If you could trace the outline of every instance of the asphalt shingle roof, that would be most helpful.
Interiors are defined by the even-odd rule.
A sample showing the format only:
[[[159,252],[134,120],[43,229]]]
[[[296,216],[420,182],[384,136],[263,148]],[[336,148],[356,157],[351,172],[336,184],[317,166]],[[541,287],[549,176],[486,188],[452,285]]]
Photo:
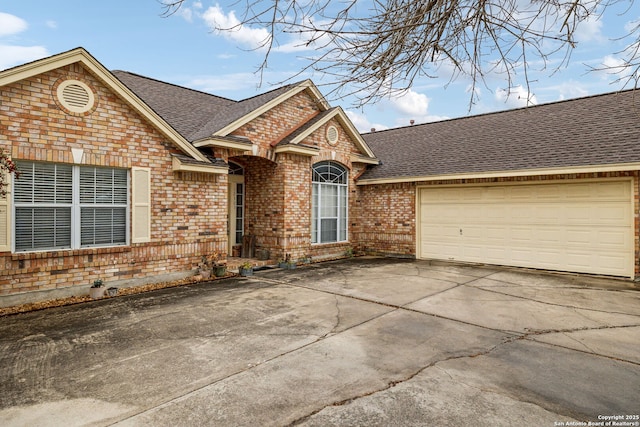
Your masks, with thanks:
[[[572,167],[640,162],[640,91],[629,90],[519,109],[363,134],[363,138],[381,161],[381,165],[371,167],[361,176],[361,180],[443,175],[464,173]]]
[[[153,79],[124,71],[113,71],[112,73],[124,84],[148,105],[170,125],[187,140],[192,140],[191,135],[195,133],[206,123],[223,110],[237,104],[235,101]]]
[[[256,96],[231,104],[220,110],[217,115],[210,117],[208,121],[196,132],[190,136],[193,141],[211,136],[212,134],[237,120],[247,115],[296,86],[296,84],[290,84]]]
[[[235,101],[206,93],[160,81],[125,71],[112,71],[113,74],[187,140],[192,142],[209,137],[214,133],[259,108],[299,84],[293,83],[241,101]]]

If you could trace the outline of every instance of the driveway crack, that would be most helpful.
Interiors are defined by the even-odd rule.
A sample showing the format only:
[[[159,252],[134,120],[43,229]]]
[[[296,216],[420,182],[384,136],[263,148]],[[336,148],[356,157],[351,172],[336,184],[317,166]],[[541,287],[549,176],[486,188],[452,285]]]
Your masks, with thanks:
[[[640,317],[640,315],[629,313],[615,311],[609,310],[602,310],[584,307],[580,307],[572,305],[539,300],[534,298],[519,295],[515,295],[505,292],[501,292],[494,289],[484,288],[478,288],[484,291],[497,294],[519,299],[538,303],[547,305],[573,309],[605,313],[610,314],[617,314],[635,317]],[[463,286],[469,285],[468,283],[460,285]],[[611,292],[617,292],[616,290]]]
[[[517,337],[507,337],[501,342],[485,350],[470,354],[460,355],[455,355],[439,360],[434,361],[425,366],[418,369],[404,378],[390,381],[384,386],[377,389],[368,391],[348,398],[330,403],[295,420],[286,425],[286,427],[291,427],[300,425],[325,409],[331,407],[336,407],[349,404],[359,399],[367,397],[390,389],[411,380],[425,371],[430,368],[436,367],[439,363],[468,358],[473,358],[488,355],[498,348],[513,341]]]

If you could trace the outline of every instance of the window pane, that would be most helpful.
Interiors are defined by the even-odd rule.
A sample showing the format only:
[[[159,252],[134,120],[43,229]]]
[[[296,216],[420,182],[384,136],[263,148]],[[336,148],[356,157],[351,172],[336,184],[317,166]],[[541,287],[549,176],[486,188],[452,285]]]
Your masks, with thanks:
[[[27,203],[68,204],[72,203],[72,167],[68,165],[60,165],[44,163],[27,162],[19,161],[17,166],[21,172],[20,177],[15,180],[14,191],[15,189],[14,199],[16,203]]]
[[[16,251],[37,250],[71,248],[71,207],[16,207],[15,230]]]
[[[81,210],[81,245],[85,246],[118,244],[126,244],[126,208],[88,207],[83,207]]]
[[[89,167],[80,167],[80,204],[126,204],[127,196],[127,177],[126,170]]]
[[[339,240],[343,241],[347,240],[347,232],[348,210],[347,187],[341,186],[340,189],[340,213],[339,218],[340,222],[339,233]]]
[[[338,217],[338,187],[333,185],[321,185],[321,217]]]
[[[321,219],[321,242],[325,243],[332,242],[337,242],[337,219]]]
[[[314,183],[312,186],[312,201],[311,224],[311,243],[318,243],[317,228],[318,213],[319,207],[318,200],[319,184]]]

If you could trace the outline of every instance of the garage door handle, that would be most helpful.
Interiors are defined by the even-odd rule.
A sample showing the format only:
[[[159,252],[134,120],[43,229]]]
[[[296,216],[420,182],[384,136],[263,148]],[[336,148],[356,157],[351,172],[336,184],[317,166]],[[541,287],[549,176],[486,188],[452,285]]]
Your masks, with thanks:
[[[462,234],[462,229],[459,230],[460,234],[461,236]]]

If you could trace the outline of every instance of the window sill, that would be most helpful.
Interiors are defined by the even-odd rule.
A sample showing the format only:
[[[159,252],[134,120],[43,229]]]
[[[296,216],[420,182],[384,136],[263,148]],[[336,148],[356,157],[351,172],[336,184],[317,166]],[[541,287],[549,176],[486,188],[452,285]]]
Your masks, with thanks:
[[[338,247],[347,245],[351,245],[349,241],[340,241],[342,242],[338,242],[318,243],[311,243],[312,247],[324,247],[328,248],[333,247]]]
[[[12,253],[11,256],[12,260],[24,260],[63,257],[110,254],[113,253],[122,253],[131,251],[131,246],[114,246],[112,247],[100,247],[76,249],[66,249],[45,251]]]

